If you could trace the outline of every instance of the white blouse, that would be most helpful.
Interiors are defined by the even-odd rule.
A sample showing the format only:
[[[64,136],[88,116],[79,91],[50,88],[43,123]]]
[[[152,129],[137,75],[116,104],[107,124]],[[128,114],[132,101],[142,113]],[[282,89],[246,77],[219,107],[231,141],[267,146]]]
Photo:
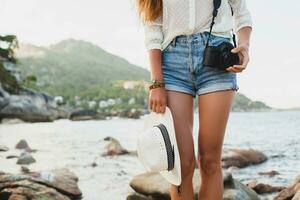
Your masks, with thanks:
[[[144,24],[144,40],[146,49],[157,49],[164,50],[173,39],[173,38],[179,35],[188,34],[199,32],[209,31],[212,18],[213,6],[213,0],[163,0],[163,14],[153,22]],[[246,0],[221,0],[221,5],[218,10],[218,14],[215,19],[215,23],[213,27],[212,34],[231,38],[231,30],[233,29],[236,34],[242,27],[248,26],[252,27],[252,19],[249,10],[247,9]],[[234,13],[233,18],[230,7],[231,5]]]

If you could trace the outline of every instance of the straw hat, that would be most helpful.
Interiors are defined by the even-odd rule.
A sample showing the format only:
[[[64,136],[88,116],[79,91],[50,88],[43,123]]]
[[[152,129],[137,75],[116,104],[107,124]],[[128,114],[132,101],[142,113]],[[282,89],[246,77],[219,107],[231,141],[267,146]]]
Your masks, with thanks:
[[[179,186],[181,183],[181,172],[180,157],[178,149],[172,115],[170,110],[167,105],[165,113],[158,113],[151,111],[145,118],[143,127],[137,138],[137,151],[138,157],[141,162],[144,166],[149,172],[158,172],[169,182],[175,185]]]

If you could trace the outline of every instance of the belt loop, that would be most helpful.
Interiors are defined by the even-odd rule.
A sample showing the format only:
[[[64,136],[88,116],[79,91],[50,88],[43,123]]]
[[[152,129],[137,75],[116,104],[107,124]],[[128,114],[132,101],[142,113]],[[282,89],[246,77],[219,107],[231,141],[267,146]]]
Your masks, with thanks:
[[[200,32],[201,38],[202,41],[205,46],[205,40],[204,33]]]

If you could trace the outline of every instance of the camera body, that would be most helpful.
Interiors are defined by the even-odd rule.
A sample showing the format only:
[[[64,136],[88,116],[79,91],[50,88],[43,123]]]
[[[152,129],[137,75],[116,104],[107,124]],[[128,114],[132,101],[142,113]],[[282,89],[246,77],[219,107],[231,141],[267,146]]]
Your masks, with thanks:
[[[203,64],[210,67],[216,68],[221,70],[225,70],[228,67],[233,65],[240,64],[240,60],[238,54],[236,53],[232,53],[231,50],[235,47],[229,42],[224,42],[216,46],[208,46],[205,48],[204,55],[204,59]]]

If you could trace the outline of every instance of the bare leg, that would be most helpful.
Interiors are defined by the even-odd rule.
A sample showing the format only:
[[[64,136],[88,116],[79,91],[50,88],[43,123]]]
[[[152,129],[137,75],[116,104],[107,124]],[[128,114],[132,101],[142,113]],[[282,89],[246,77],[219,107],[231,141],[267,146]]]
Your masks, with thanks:
[[[201,186],[200,186],[198,199],[205,200],[223,200],[223,184],[222,175],[221,158],[223,141],[226,127],[233,99],[234,99],[235,91],[233,90],[227,90],[225,91],[221,91],[200,95],[198,99],[199,109],[199,122],[198,149],[197,160],[200,172],[201,180]]]
[[[193,125],[193,97],[190,95],[185,93],[167,90],[167,105],[170,109],[172,113],[176,135],[176,139],[178,144],[179,151],[181,163],[181,169],[182,183],[180,187],[181,196],[178,195],[176,186],[171,184],[170,189],[171,200],[193,200],[194,196],[192,181],[193,176],[195,168],[195,159],[194,144],[192,135]]]

